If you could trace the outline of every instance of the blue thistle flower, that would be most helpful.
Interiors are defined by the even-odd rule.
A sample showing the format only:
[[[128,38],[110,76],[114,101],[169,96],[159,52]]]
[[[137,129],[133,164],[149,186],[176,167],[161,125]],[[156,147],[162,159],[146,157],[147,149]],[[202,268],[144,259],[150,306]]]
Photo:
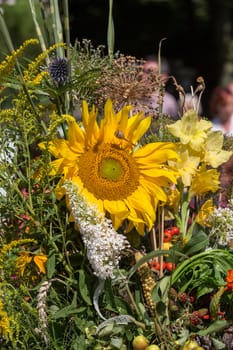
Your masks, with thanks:
[[[48,68],[48,73],[49,71],[50,75],[54,82],[58,84],[59,85],[65,85],[68,79],[68,62],[66,58],[56,58],[52,60]]]

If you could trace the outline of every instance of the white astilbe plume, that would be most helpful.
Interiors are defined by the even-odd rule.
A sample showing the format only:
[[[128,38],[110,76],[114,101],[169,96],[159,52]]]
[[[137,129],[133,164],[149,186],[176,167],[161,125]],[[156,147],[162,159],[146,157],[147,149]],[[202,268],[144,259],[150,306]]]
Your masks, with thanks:
[[[78,226],[85,246],[87,251],[87,256],[95,275],[102,279],[110,278],[114,278],[114,270],[118,268],[122,251],[128,247],[129,247],[129,243],[123,235],[116,232],[112,226],[111,220],[106,219],[103,213],[99,212],[97,208],[87,203],[80,193],[78,187],[70,182],[66,182],[64,186],[69,199],[70,206],[75,222]]]

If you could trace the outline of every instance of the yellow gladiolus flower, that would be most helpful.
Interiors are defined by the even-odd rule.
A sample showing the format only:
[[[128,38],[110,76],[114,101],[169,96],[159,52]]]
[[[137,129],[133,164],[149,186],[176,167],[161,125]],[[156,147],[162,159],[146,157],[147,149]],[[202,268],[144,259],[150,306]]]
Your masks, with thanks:
[[[94,107],[89,113],[87,103],[83,101],[82,112],[83,127],[81,127],[72,116],[66,116],[68,127],[68,140],[62,139],[56,139],[46,144],[40,144],[41,149],[47,147],[57,160],[52,161],[53,173],[64,175],[56,188],[57,199],[61,198],[65,193],[63,186],[64,180],[70,180],[77,185],[85,199],[90,203],[95,204],[101,212],[106,212],[110,213],[114,228],[117,229],[126,218],[133,224],[140,234],[144,234],[144,225],[150,230],[155,220],[156,207],[159,201],[166,202],[167,197],[163,187],[169,187],[176,182],[176,171],[171,169],[167,164],[168,160],[178,160],[174,144],[165,142],[150,143],[136,149],[134,146],[147,130],[151,123],[151,117],[143,117],[143,112],[129,117],[130,106],[126,106],[115,115],[112,104],[109,98],[105,106],[103,119],[97,124],[97,112]]]
[[[192,181],[192,177],[196,174],[200,161],[200,157],[193,155],[191,149],[181,144],[177,147],[177,152],[179,156],[179,161],[175,162],[172,161],[168,164],[174,166],[177,170],[181,178],[182,182],[185,186],[190,186]]]
[[[193,178],[192,183],[190,189],[190,193],[191,197],[197,195],[203,195],[209,192],[210,191],[214,193],[215,192],[219,189],[219,183],[220,185],[219,178],[219,172],[215,169],[206,169],[206,165],[202,165],[198,170],[197,174]]]
[[[202,206],[199,211],[195,219],[196,222],[202,226],[206,226],[210,227],[211,225],[210,221],[209,220],[210,216],[213,214],[215,207],[213,204],[213,200],[212,198],[208,200],[202,205]]]
[[[222,149],[223,147],[224,137],[222,132],[220,131],[210,131],[207,135],[206,145],[205,147],[204,158],[203,160],[214,168],[220,167],[219,166],[224,163],[229,159],[233,152],[224,150]]]
[[[207,133],[213,126],[211,122],[203,119],[199,119],[197,114],[194,110],[190,110],[185,113],[181,119],[174,123],[167,126],[170,133],[174,136],[179,138],[181,143],[189,146],[194,150],[199,152],[203,150],[203,145],[207,137]]]

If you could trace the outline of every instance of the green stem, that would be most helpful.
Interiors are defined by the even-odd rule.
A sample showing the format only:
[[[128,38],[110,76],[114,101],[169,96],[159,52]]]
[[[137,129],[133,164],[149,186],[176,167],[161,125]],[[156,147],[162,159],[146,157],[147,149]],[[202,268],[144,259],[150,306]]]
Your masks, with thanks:
[[[71,60],[71,51],[70,34],[69,17],[69,13],[68,0],[63,0],[64,23],[64,29],[66,42],[67,48],[68,71],[68,77],[69,77],[68,81],[71,82],[72,77]],[[72,93],[71,88],[68,89],[70,90],[66,92],[65,97],[65,105],[66,113],[72,113],[71,108],[73,109],[72,106]]]
[[[109,0],[109,8],[108,25],[107,37],[108,49],[108,54],[111,61],[113,56],[114,51],[115,33],[114,29],[113,14],[112,15],[113,9],[113,0]]]
[[[38,38],[40,42],[42,52],[45,52],[46,50],[46,46],[43,35],[41,28],[39,24],[38,17],[36,11],[35,5],[35,1],[29,0],[29,4],[33,20],[37,34]],[[49,62],[49,58],[47,55],[46,59],[46,63],[48,66]]]
[[[61,22],[59,8],[58,1],[56,0],[52,0],[51,3],[52,3],[50,9],[51,9],[52,21],[52,25],[54,38],[54,42],[57,43],[63,42],[63,30]],[[58,47],[56,50],[57,52],[57,56],[61,58],[65,57],[64,56],[64,50],[62,47]]]
[[[136,303],[130,290],[128,283],[128,281],[126,281],[125,285],[127,293],[128,293],[130,299],[133,306],[134,307],[137,314],[140,320],[142,317],[140,311],[138,308]]]

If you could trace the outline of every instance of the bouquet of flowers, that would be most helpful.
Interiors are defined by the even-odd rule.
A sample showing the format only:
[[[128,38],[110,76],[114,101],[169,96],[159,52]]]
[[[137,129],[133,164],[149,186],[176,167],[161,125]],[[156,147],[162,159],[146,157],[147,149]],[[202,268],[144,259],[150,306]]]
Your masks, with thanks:
[[[28,39],[17,49],[13,49],[4,19],[1,13],[1,26],[11,51],[0,64],[1,109],[0,154],[0,265],[1,269],[0,292],[0,340],[2,349],[76,349],[91,350],[225,349],[233,349],[233,257],[232,250],[233,228],[233,203],[230,194],[227,207],[220,207],[221,187],[220,179],[221,167],[233,153],[221,132],[213,130],[211,122],[197,114],[196,109],[182,110],[178,122],[162,113],[164,85],[160,75],[153,72],[144,77],[142,60],[114,52],[113,39],[112,0],[109,4],[108,50],[101,46],[94,48],[88,39],[71,45],[69,37],[68,1],[63,1],[64,31],[57,1],[48,2],[29,2],[39,38]],[[149,101],[153,92],[158,94],[158,109],[152,110]],[[200,98],[204,88],[204,80],[199,76],[195,92]],[[27,48],[32,45],[36,47],[34,57],[27,56]],[[42,35],[47,28],[50,41]],[[177,85],[180,94],[184,91]]]

